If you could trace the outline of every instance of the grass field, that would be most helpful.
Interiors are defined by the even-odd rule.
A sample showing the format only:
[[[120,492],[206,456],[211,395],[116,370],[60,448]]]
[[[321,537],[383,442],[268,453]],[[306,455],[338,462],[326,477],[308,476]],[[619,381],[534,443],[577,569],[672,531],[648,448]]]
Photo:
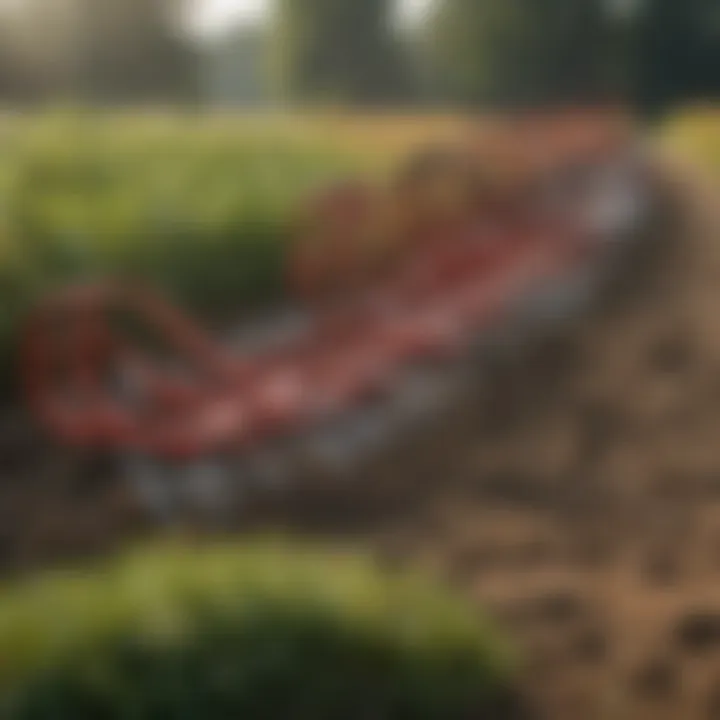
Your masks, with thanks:
[[[664,130],[664,139],[668,148],[694,162],[720,177],[720,109],[709,107],[703,108],[692,108],[678,114],[667,124]]]

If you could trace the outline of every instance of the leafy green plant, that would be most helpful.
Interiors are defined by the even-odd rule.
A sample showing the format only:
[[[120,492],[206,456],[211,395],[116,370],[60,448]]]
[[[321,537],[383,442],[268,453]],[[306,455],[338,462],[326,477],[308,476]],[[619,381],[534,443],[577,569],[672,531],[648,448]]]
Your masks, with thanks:
[[[251,545],[165,546],[139,552],[86,574],[56,574],[7,589],[0,599],[0,714],[12,720],[101,718],[166,719],[254,718],[265,720],[442,719],[491,718],[505,708],[503,697],[512,678],[513,660],[502,640],[474,609],[423,578],[410,574],[388,577],[362,556],[259,542]]]

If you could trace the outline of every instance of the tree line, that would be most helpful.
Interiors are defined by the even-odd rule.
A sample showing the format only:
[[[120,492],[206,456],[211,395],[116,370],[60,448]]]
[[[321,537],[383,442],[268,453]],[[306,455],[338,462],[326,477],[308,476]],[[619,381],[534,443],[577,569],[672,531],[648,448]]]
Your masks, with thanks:
[[[320,99],[334,92],[336,100],[350,103],[370,98],[381,102],[391,97],[473,107],[504,104],[622,99],[653,115],[677,103],[720,97],[720,2],[716,0],[437,0],[424,21],[403,36],[391,23],[392,3],[388,0],[283,0],[276,23],[273,46],[280,60],[280,80],[288,96],[297,100]],[[363,27],[362,37],[354,30]]]
[[[148,103],[187,101],[197,97],[200,79],[201,53],[182,29],[182,0],[21,0],[12,10],[5,8],[0,20],[0,101],[30,103],[48,101],[103,103]]]
[[[421,21],[409,27],[396,23],[396,0],[275,0],[271,22],[261,27],[239,29],[210,44],[199,45],[182,32],[181,16],[187,0],[25,0],[26,35],[7,29],[8,42],[0,43],[0,99],[36,99],[65,93],[69,98],[93,102],[184,102],[201,98],[208,85],[224,98],[236,91],[238,100],[256,104],[275,98],[290,104],[339,104],[355,106],[437,105],[470,108],[501,104],[625,99],[651,114],[661,112],[675,103],[720,96],[720,2],[716,0],[437,0]],[[58,23],[43,32],[51,5],[56,9]],[[35,33],[27,8],[39,7]]]

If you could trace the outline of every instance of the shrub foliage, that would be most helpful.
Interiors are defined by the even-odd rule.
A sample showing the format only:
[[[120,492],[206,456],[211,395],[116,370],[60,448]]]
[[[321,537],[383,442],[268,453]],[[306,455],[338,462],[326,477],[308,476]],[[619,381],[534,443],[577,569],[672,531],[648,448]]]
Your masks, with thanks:
[[[88,574],[56,574],[6,590],[0,600],[0,714],[12,720],[102,718],[160,719],[187,718],[327,719],[416,718],[446,720],[481,716],[497,707],[512,665],[506,647],[473,609],[423,579],[409,575],[389,578],[359,555],[325,553],[312,548],[288,550],[280,544],[260,543],[242,548],[232,544],[199,548],[165,546],[131,555]]]

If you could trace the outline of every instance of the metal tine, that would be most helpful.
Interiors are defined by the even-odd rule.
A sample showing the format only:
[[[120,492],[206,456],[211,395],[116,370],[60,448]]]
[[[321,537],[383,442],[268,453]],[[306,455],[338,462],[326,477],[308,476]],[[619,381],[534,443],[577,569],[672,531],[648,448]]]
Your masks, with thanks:
[[[463,393],[467,386],[468,380],[467,376],[468,368],[467,363],[450,362],[446,367],[435,367],[415,368],[402,382],[396,400],[396,410],[409,426],[430,416],[450,405]],[[467,357],[467,362],[471,362],[471,358]]]
[[[244,323],[233,333],[230,339],[230,343],[234,351],[251,355],[269,351],[290,345],[293,341],[303,337],[312,323],[312,318],[306,310],[292,308],[282,308],[256,320]]]
[[[363,435],[369,422],[367,409],[357,409],[340,417],[328,420],[297,441],[295,461],[298,467],[312,474],[318,473],[338,479],[348,477],[357,466],[360,456],[365,454],[366,449]]]
[[[642,223],[647,210],[647,196],[635,165],[627,160],[616,159],[596,171],[591,197],[585,211],[585,220],[591,230],[600,235],[604,242],[614,244],[625,241]]]
[[[251,487],[274,491],[283,489],[298,471],[298,455],[297,440],[283,439],[271,442],[240,456],[234,472],[234,479],[247,487]]]
[[[399,380],[397,389],[387,398],[361,410],[354,412],[316,432],[305,440],[303,454],[309,464],[339,477],[349,476],[362,464],[393,443],[397,437],[448,406],[452,406],[454,398],[462,392],[462,375],[453,364],[447,367],[418,370]]]
[[[170,523],[177,518],[182,505],[174,470],[164,463],[142,455],[129,455],[121,460],[124,470],[124,477],[134,492],[142,507],[163,523]]]
[[[232,469],[230,463],[221,458],[205,459],[185,465],[179,469],[177,481],[183,499],[191,508],[211,517],[218,519],[231,512],[242,498],[242,491],[237,484],[232,482]]]
[[[320,433],[311,440],[306,449],[306,455],[313,463],[319,463],[323,470],[344,477],[348,476],[368,458],[392,440],[398,429],[387,402],[362,410],[354,415],[350,415],[331,429]]]
[[[590,268],[585,271],[578,270],[573,277],[565,277],[559,282],[552,283],[532,294],[522,308],[519,318],[520,323],[524,330],[534,335],[541,331],[547,326],[555,326],[571,320],[581,315],[587,308],[594,295],[594,291],[602,273],[600,267]]]
[[[244,499],[249,486],[255,477],[245,469],[238,473],[237,464],[223,458],[206,459],[184,464],[171,464],[145,457],[134,456],[124,459],[125,476],[142,507],[161,523],[172,524],[188,512],[199,512],[207,518],[220,521],[239,507]]]

